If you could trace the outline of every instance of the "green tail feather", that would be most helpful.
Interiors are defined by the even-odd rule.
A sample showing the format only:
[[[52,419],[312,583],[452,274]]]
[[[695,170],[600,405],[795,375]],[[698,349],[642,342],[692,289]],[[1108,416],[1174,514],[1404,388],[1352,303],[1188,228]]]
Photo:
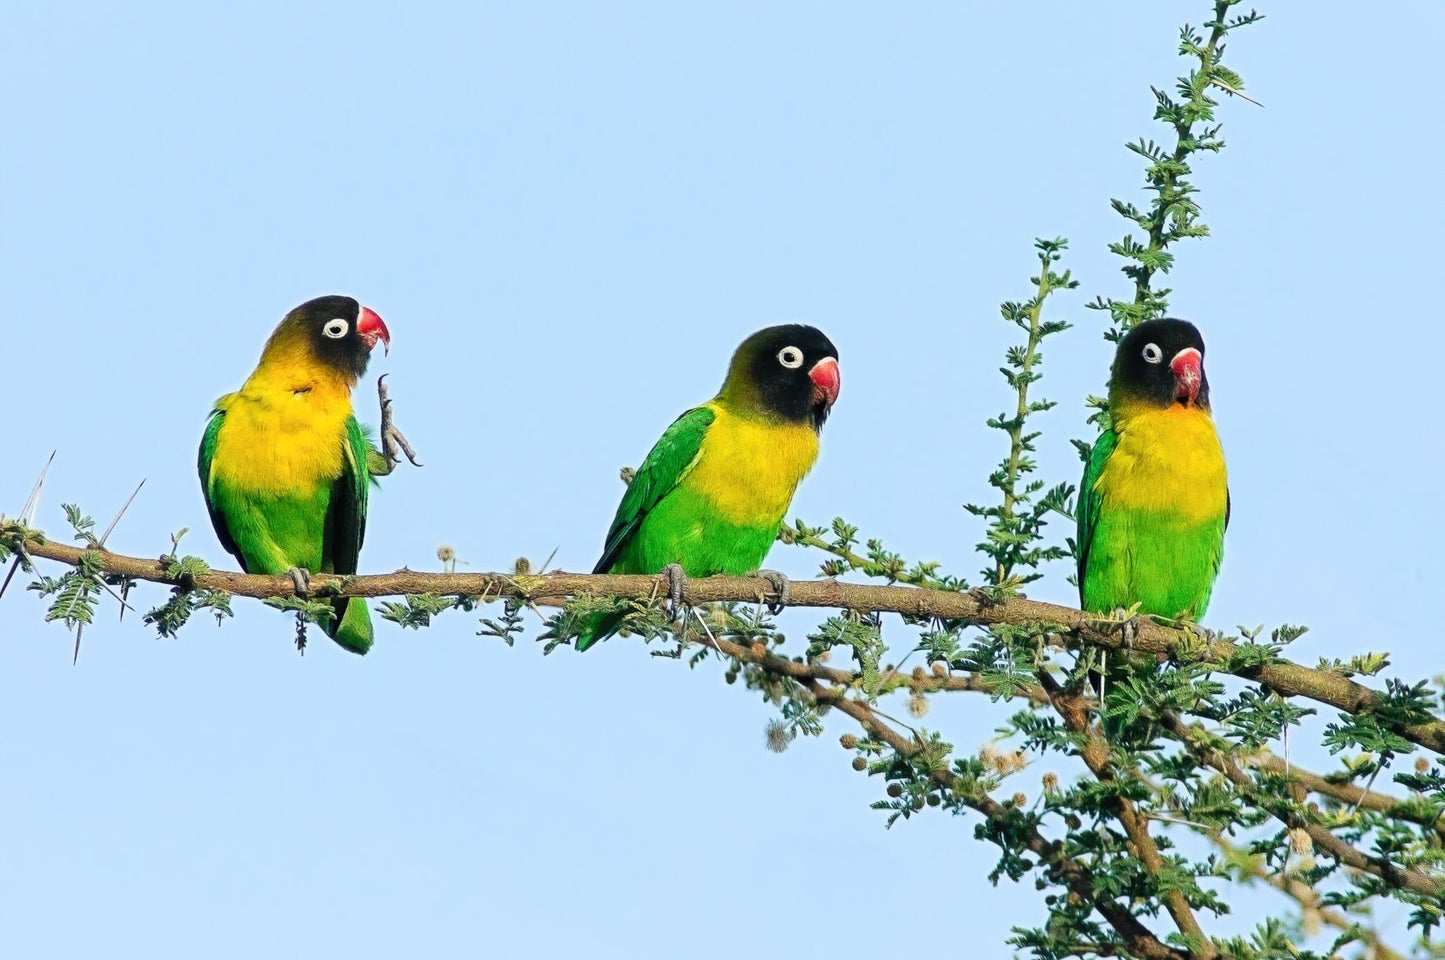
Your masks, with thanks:
[[[327,632],[339,645],[350,652],[360,655],[366,654],[373,645],[373,631],[368,608],[364,600],[360,598],[341,598],[333,601],[333,608],[337,612]]]
[[[576,651],[585,651],[598,642],[614,635],[618,632],[626,615],[626,608],[615,611],[602,611],[590,615],[582,624],[575,642]]]

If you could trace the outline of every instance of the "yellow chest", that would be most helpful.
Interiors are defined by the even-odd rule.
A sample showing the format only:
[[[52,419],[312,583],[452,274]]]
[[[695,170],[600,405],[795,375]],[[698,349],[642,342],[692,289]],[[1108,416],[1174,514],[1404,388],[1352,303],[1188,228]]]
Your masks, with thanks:
[[[783,519],[798,485],[818,458],[818,433],[806,424],[780,424],[737,416],[716,402],[707,405],[716,415],[705,436],[695,465],[687,477],[687,486],[708,499],[722,519],[739,525],[774,524]]]
[[[296,381],[278,384],[252,378],[240,391],[221,398],[215,406],[225,414],[218,436],[211,479],[235,490],[264,494],[292,494],[330,482],[342,473],[347,420],[352,414],[349,392],[342,384]]]
[[[1097,482],[1097,488],[1111,506],[1173,516],[1190,523],[1220,518],[1226,510],[1227,476],[1223,452],[1210,415],[1202,411],[1176,405],[1164,410],[1151,410],[1134,414],[1117,423],[1118,442]]]

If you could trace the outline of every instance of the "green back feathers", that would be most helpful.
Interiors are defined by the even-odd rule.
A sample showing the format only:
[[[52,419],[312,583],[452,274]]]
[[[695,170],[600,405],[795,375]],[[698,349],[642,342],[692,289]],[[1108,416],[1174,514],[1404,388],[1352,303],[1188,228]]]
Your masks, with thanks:
[[[1089,554],[1103,501],[1102,492],[1097,489],[1097,484],[1104,467],[1117,444],[1118,436],[1112,429],[1107,429],[1098,437],[1087,460],[1076,504],[1077,536],[1076,542],[1077,578],[1082,593],[1087,578]]]
[[[671,424],[649,452],[630,483],[617,510],[606,538],[603,553],[594,568],[593,573],[655,573],[655,570],[618,569],[618,564],[639,533],[644,520],[663,499],[675,489],[695,464],[708,428],[715,419],[714,413],[706,407],[698,407],[687,411]]]

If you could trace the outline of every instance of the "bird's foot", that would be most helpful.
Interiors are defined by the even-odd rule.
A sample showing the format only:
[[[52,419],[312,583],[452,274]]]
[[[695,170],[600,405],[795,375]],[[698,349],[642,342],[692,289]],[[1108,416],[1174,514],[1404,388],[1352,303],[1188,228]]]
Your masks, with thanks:
[[[659,572],[667,580],[667,594],[670,613],[674,621],[681,621],[683,605],[683,593],[687,579],[687,575],[681,565],[676,563],[669,563]]]
[[[766,608],[770,614],[776,616],[791,602],[791,592],[789,579],[779,571],[767,569],[759,569],[748,575],[766,580],[772,589],[773,599],[766,600]]]
[[[394,424],[392,410],[393,401],[389,398],[384,381],[386,373],[378,377],[378,392],[381,411],[381,421],[379,430],[382,454],[387,463],[389,473],[400,461],[398,449],[403,453],[413,466],[421,466],[416,457],[416,453],[400,430]]]
[[[293,566],[286,573],[292,581],[296,595],[306,598],[310,593],[310,574],[306,569]]]
[[[1144,622],[1144,618],[1136,614],[1131,616],[1126,608],[1116,608],[1111,616],[1120,623],[1120,629],[1122,644],[1125,649],[1132,649],[1134,640],[1139,628]]]
[[[1181,624],[1181,628],[1194,635],[1205,643],[1210,644],[1223,639],[1223,632],[1203,627],[1197,623],[1189,621],[1185,621]]]

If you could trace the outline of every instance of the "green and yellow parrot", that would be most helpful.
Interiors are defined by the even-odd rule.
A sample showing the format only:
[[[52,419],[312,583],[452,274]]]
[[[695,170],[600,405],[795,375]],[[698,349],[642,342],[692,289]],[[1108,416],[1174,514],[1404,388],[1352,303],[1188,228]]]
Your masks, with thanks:
[[[1165,318],[1145,321],[1132,328],[1119,342],[1109,385],[1108,408],[1110,427],[1097,439],[1086,464],[1077,507],[1077,574],[1082,610],[1106,614],[1138,606],[1137,614],[1197,623],[1206,611],[1221,562],[1230,504],[1224,455],[1211,415],[1209,387],[1203,364],[1205,347],[1197,327],[1185,321]]]
[[[680,415],[651,449],[622,498],[593,573],[668,574],[671,598],[679,600],[686,576],[743,575],[758,572],[770,580],[779,594],[786,597],[786,580],[773,571],[758,571],[776,537],[795,490],[818,456],[820,430],[840,392],[838,353],[831,341],[813,326],[783,325],[761,330],[745,339],[734,353],[723,386],[715,398]],[[595,615],[576,640],[581,651],[618,631],[622,613]]]
[[[355,574],[365,531],[369,488],[373,477],[390,473],[398,461],[397,444],[415,464],[409,445],[392,423],[384,383],[378,381],[382,410],[381,451],[372,446],[353,414],[350,395],[378,341],[389,349],[390,333],[378,315],[348,296],[324,296],[304,303],[287,314],[266,343],[258,365],[239,391],[222,396],[216,403],[201,442],[198,466],[203,493],[218,539],[249,574],[290,574],[300,594],[309,592],[309,573]],[[345,650],[365,655],[374,640],[368,609],[363,599],[338,598],[327,631]]]

